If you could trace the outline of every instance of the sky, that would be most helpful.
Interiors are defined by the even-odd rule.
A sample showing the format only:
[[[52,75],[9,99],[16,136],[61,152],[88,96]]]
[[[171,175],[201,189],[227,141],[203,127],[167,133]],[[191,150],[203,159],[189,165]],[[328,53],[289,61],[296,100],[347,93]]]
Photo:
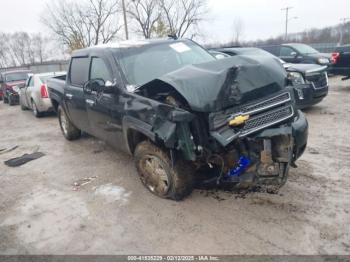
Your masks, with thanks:
[[[200,29],[203,36],[202,40],[208,43],[218,41],[228,41],[232,40],[234,21],[238,19],[242,22],[244,30],[243,35],[243,40],[249,40],[264,39],[284,33],[285,19],[285,13],[280,9],[287,6],[294,7],[290,11],[290,17],[299,17],[289,22],[289,28],[290,32],[297,32],[312,28],[319,28],[340,23],[340,19],[350,17],[350,0],[208,0],[208,12],[206,21],[200,25]],[[40,23],[40,16],[45,10],[45,6],[53,0],[0,0],[0,32],[26,31],[35,33],[39,32],[48,33],[47,29],[44,25]]]

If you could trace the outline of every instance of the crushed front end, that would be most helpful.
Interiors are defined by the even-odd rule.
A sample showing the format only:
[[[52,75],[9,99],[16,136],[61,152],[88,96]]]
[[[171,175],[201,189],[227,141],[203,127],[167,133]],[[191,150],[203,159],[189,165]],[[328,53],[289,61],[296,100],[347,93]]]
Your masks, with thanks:
[[[218,170],[217,175],[215,179],[217,184],[224,184],[240,189],[263,185],[278,188],[284,185],[287,179],[288,171],[291,166],[295,166],[295,162],[301,155],[305,149],[307,140],[308,125],[306,119],[301,112],[296,110],[293,94],[293,88],[287,88],[282,91],[246,104],[234,107],[218,112],[210,113],[208,117],[209,131],[209,137],[206,146],[197,147],[197,152],[199,157],[205,156],[205,162],[209,168]]]

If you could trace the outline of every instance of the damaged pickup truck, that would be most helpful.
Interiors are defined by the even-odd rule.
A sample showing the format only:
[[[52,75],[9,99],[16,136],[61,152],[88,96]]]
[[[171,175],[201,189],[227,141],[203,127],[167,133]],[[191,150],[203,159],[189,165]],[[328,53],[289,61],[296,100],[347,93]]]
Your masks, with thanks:
[[[140,41],[98,46],[76,51],[72,55],[69,71],[65,81],[55,77],[47,82],[51,100],[58,113],[59,123],[64,136],[69,140],[78,139],[83,131],[106,141],[114,147],[125,151],[133,155],[139,176],[146,188],[159,197],[180,200],[192,192],[196,178],[203,172],[212,173],[217,184],[230,184],[232,188],[245,189],[263,185],[277,189],[284,185],[290,168],[302,154],[306,148],[308,132],[308,123],[302,112],[295,109],[294,92],[289,83],[286,72],[279,62],[271,58],[238,56],[222,60],[217,60],[200,46],[189,40],[168,39],[164,40]]]

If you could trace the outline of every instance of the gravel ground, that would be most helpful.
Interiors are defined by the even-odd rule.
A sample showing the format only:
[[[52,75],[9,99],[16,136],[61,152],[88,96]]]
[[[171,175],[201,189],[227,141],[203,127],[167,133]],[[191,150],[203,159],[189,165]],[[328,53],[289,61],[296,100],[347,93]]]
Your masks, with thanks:
[[[0,254],[177,254],[350,254],[350,141],[348,133],[350,129],[350,81],[341,82],[339,78],[332,78],[330,95],[320,104],[305,111],[310,124],[309,147],[298,163],[299,168],[292,169],[289,180],[277,195],[261,193],[251,193],[244,196],[222,192],[195,190],[191,196],[182,202],[174,202],[157,198],[148,192],[139,182],[131,157],[114,151],[102,142],[90,137],[84,137],[78,141],[68,142],[63,138],[55,116],[35,119],[30,111],[22,111],[17,107],[0,104],[0,148],[19,147],[8,153],[0,152]],[[15,169],[3,165],[5,160],[38,150],[47,155]],[[84,184],[75,187],[75,182]],[[90,178],[87,182],[82,178]]]

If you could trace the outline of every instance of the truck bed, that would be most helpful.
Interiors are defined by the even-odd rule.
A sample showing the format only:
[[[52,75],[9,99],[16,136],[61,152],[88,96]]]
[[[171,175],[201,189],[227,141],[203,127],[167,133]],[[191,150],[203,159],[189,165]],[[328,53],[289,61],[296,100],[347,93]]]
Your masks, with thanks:
[[[48,80],[47,81],[47,86],[50,98],[52,99],[50,100],[54,100],[59,104],[63,98],[64,94],[64,88],[66,79],[66,75],[64,75],[60,76],[54,77]]]

